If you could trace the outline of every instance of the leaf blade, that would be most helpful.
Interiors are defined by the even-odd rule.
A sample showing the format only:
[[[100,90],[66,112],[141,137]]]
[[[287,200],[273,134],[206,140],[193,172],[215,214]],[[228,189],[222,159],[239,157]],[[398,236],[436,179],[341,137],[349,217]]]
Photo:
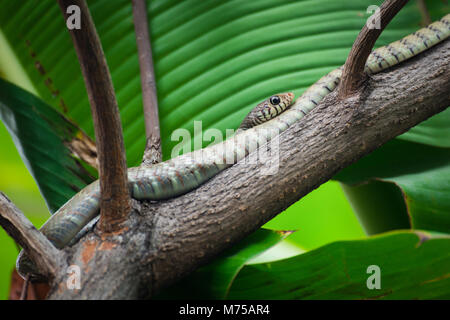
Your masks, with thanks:
[[[23,160],[36,181],[41,192],[44,197],[51,212],[55,211],[71,197],[93,179],[67,146],[71,144],[81,132],[78,127],[69,122],[53,109],[45,104],[41,100],[22,89],[12,84],[0,79],[0,117],[7,128]]]

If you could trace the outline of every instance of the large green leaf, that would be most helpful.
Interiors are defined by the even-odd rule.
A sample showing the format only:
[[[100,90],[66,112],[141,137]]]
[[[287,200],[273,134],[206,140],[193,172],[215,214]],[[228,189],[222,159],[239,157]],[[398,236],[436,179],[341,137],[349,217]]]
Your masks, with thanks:
[[[351,186],[343,183],[341,185],[347,197],[365,230],[367,234],[371,235],[392,230],[401,229],[410,229],[411,225],[402,192],[395,184],[376,180],[372,180],[360,184]]]
[[[434,237],[425,233],[402,232],[398,231],[358,241],[336,242],[295,257],[275,262],[245,266],[233,283],[227,298],[232,299],[450,299],[450,237]],[[367,270],[372,265],[378,266],[380,271],[380,289],[369,289],[367,285],[368,278],[374,275],[374,271]],[[368,283],[373,283],[370,278]]]
[[[412,128],[407,132],[399,136],[398,138],[403,140],[425,144],[438,147],[443,147],[450,148],[450,108],[444,111],[421,123],[421,124]]]
[[[295,244],[304,250],[310,250],[331,242],[338,240],[349,240],[363,238],[365,234],[353,212],[349,203],[346,199],[343,191],[338,182],[333,181],[329,181],[307,195],[286,210],[264,225],[264,227],[276,230],[298,230],[285,241],[296,243]]]
[[[341,171],[335,178],[350,185],[358,184],[373,179],[391,182],[396,184],[401,188],[404,198],[412,227],[416,229],[423,229],[441,231],[450,234],[450,148],[440,148],[398,140],[393,140],[351,166]],[[376,208],[377,202],[371,204]],[[385,197],[379,201],[385,201]]]
[[[85,138],[79,128],[70,122],[53,109],[31,94],[16,86],[0,79],[0,117],[7,128],[28,168],[36,180],[50,210],[55,211],[77,192],[93,179],[81,162],[75,156],[68,146],[73,146],[75,142]]]

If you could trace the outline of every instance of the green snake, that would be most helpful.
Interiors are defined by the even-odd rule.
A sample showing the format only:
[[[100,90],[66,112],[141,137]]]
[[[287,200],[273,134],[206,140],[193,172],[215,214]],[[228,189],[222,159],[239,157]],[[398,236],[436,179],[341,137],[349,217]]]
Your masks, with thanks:
[[[258,104],[245,118],[234,136],[222,142],[169,160],[152,166],[141,166],[128,169],[128,185],[132,198],[139,200],[163,200],[173,198],[188,192],[203,184],[217,174],[241,160],[271,139],[285,130],[312,110],[324,97],[335,89],[339,82],[342,72],[342,66],[324,76],[309,88],[294,103],[294,93],[277,94]],[[98,180],[85,187],[65,204],[39,229],[57,248],[61,249],[80,237],[80,232],[92,225],[92,221],[99,213],[100,189]],[[368,58],[365,69],[368,74],[377,73],[412,57],[449,37],[450,33],[450,13],[441,19],[397,41],[373,51]],[[17,260],[17,269],[23,277],[29,276],[33,279],[39,279],[40,275],[33,263],[22,250]]]

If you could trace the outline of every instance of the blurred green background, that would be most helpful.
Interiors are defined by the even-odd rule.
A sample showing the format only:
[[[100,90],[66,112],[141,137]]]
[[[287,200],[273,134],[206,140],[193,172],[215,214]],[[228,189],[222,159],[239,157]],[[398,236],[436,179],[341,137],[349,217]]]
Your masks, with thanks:
[[[18,208],[20,208],[35,225],[39,226],[49,217],[49,213],[45,203],[33,178],[22,161],[4,125],[0,121],[0,144],[1,148],[0,159],[0,190],[8,196]],[[13,269],[18,251],[14,241],[10,238],[2,228],[0,228],[0,298],[5,300],[8,296],[8,292],[10,283],[10,276]]]

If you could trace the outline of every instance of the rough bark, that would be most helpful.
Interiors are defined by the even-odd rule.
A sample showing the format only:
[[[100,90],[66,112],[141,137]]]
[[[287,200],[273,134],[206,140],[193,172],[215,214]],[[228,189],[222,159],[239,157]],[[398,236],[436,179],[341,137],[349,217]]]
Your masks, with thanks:
[[[238,164],[226,170],[199,188],[183,196],[160,202],[133,202],[133,210],[120,234],[104,238],[94,230],[74,246],[65,250],[69,263],[80,265],[81,271],[81,290],[69,290],[66,286],[66,275],[61,273],[53,283],[49,298],[54,299],[138,299],[148,297],[207,262],[224,249],[240,240],[311,191],[334,176],[338,171],[353,163],[411,127],[444,110],[450,105],[450,41],[449,40],[390,70],[375,75],[368,79],[356,94],[344,100],[338,99],[336,91],[332,93],[310,113],[283,133],[280,137],[279,164],[278,172],[274,175],[261,175],[261,168],[264,164]]]
[[[121,230],[121,224],[127,217],[130,210],[129,199],[129,193],[127,183],[127,170],[124,144],[119,112],[112,81],[101,43],[85,0],[58,0],[59,5],[66,20],[70,17],[66,9],[75,4],[80,8],[81,16],[81,28],[69,30],[78,56],[91,108],[94,125],[99,165],[99,176],[101,192],[101,199],[100,203],[101,213],[100,224],[104,232],[116,232]]]

